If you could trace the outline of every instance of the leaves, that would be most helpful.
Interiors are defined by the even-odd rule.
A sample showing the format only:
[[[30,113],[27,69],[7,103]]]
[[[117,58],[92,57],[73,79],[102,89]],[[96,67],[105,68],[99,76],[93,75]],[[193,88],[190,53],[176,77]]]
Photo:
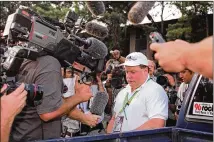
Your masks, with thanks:
[[[178,19],[177,23],[169,25],[167,31],[167,35],[166,35],[168,40],[182,39],[191,42],[196,42],[201,40],[206,37],[206,27],[209,27],[207,26],[206,25],[206,18],[208,10],[213,11],[212,6],[213,6],[213,2],[197,1],[180,1],[178,2],[171,2],[174,4],[179,8],[182,13],[182,18]]]

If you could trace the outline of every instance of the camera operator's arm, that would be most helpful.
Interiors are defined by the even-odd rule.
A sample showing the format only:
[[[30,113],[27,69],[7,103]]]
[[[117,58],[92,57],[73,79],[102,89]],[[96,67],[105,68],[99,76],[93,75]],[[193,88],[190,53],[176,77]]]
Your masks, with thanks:
[[[197,43],[193,43],[193,44],[180,40],[172,41],[160,44],[154,43],[150,46],[151,50],[155,51],[155,57],[158,61],[160,66],[162,66],[164,70],[174,72],[179,72],[187,68],[192,71],[197,72],[205,76],[206,77],[213,78],[212,59],[212,43],[213,36],[211,36]]]
[[[13,123],[14,119],[17,114],[21,112],[26,103],[27,93],[24,89],[25,84],[21,84],[16,90],[9,94],[8,95],[4,94],[1,98],[1,142],[8,142],[9,140],[9,136],[11,127]],[[7,87],[5,84],[1,90],[2,93]]]
[[[118,60],[120,63],[124,63],[125,61],[125,57],[121,56],[120,51],[119,50],[115,50],[112,52],[111,53],[114,59]]]
[[[82,102],[84,102],[90,99],[92,95],[91,95],[89,86],[86,86],[88,85],[78,83],[78,79],[76,79],[75,86],[75,95],[72,96],[65,100],[56,110],[49,112],[40,114],[40,118],[45,121],[48,121],[55,118],[62,116],[66,114],[75,107],[76,107],[76,105]],[[58,92],[60,94],[61,94],[61,90],[58,87],[58,89],[54,91]],[[59,84],[55,86],[52,86],[52,89],[56,88],[61,84]],[[60,73],[58,76],[59,77],[61,77]],[[47,74],[45,78],[47,79]],[[56,79],[56,74],[55,77]]]

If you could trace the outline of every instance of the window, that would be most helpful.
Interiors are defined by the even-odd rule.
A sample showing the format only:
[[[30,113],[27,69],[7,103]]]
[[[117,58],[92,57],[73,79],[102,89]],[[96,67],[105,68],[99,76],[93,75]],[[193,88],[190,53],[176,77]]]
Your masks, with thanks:
[[[190,104],[188,107],[187,113],[186,117],[187,121],[198,121],[208,123],[212,123],[213,119],[213,82],[210,80],[201,76],[200,76],[196,84],[192,93],[194,93],[193,94],[190,99]]]

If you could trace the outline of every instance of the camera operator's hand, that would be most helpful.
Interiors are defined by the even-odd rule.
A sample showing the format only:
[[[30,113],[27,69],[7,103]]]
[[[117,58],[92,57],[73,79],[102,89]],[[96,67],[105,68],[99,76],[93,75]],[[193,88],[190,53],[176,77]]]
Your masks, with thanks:
[[[85,120],[84,118],[83,123],[91,127],[95,127],[97,125],[100,118],[100,116],[92,114],[91,112],[87,112],[85,115]]]
[[[15,117],[18,113],[20,113],[23,108],[24,107],[26,103],[27,93],[24,89],[24,84],[22,83],[16,90],[9,94],[7,96],[5,92],[1,98],[1,142],[8,142],[9,140],[10,131]],[[7,85],[5,85],[1,88],[1,92],[3,92],[7,87]]]
[[[83,83],[81,84],[78,82],[79,78],[80,77],[77,77],[75,83],[75,95],[73,96],[78,96],[79,99],[80,97],[81,102],[83,102],[87,101],[92,97],[92,93],[90,89],[89,85],[87,85]]]
[[[125,57],[121,56],[121,54],[119,50],[115,50],[111,52],[112,55],[114,59],[119,61],[120,63],[124,63],[125,61]]]
[[[5,93],[1,98],[1,113],[6,112],[4,116],[4,117],[9,118],[15,117],[18,113],[20,113],[24,106],[25,106],[27,97],[27,91],[24,90],[24,86],[26,86],[22,83],[16,90],[11,93],[7,95]],[[5,84],[1,90],[2,93],[7,87],[7,84],[6,86]]]

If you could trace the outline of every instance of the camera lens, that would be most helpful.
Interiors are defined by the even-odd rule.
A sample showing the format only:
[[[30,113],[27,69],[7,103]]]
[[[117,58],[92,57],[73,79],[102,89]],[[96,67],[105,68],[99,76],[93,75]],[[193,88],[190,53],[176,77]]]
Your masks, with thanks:
[[[31,106],[35,106],[41,104],[41,102],[43,95],[43,87],[41,85],[29,84],[25,84],[25,90],[26,90],[28,94],[27,95],[27,104]],[[20,87],[20,83],[16,83],[16,89],[19,85]]]
[[[156,82],[164,88],[166,88],[168,85],[169,84],[168,81],[167,77],[163,76],[158,76],[156,80]]]
[[[176,113],[179,114],[181,107],[181,105],[178,105],[176,109]]]

